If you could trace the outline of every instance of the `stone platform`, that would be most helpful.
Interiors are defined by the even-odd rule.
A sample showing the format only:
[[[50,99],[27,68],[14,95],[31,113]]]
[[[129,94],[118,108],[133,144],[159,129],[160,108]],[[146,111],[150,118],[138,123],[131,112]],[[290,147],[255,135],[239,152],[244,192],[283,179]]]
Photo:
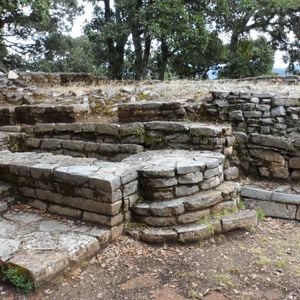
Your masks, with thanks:
[[[37,286],[50,279],[70,266],[94,255],[101,249],[99,248],[109,242],[111,238],[111,232],[107,229],[78,223],[68,220],[56,220],[40,213],[28,212],[19,212],[11,211],[0,217],[0,264],[4,268],[15,268],[20,269],[25,276]]]

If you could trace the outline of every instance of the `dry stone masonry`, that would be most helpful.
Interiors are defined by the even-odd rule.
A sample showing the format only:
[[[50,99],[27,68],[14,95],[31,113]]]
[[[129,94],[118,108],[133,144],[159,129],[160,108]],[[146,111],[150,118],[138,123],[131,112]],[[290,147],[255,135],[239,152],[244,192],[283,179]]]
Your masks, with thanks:
[[[266,216],[275,217],[300,221],[300,195],[298,194],[285,193],[248,186],[244,186],[241,191],[241,195],[246,206],[250,208],[259,208],[263,211]]]
[[[0,108],[0,126],[12,125],[17,124],[33,124],[38,123],[59,122],[72,123],[83,118],[84,115],[88,113],[89,109],[89,106],[85,104],[75,104],[73,105],[25,105],[7,108]]]
[[[36,284],[47,280],[72,263],[95,254],[103,244],[118,237],[124,230],[133,237],[151,243],[179,242],[184,243],[197,241],[215,234],[237,229],[251,228],[257,224],[256,208],[261,208],[269,216],[300,220],[300,202],[298,193],[290,194],[240,185],[238,181],[241,169],[245,174],[296,183],[300,177],[300,104],[299,99],[277,97],[270,94],[223,92],[212,92],[207,102],[185,101],[154,102],[142,101],[118,105],[119,123],[79,122],[83,114],[88,113],[89,105],[45,106],[29,105],[0,109],[0,214],[0,238],[6,246],[0,248],[0,261],[17,265],[26,269]],[[9,206],[16,200],[22,201],[39,210],[37,214],[12,212]],[[73,220],[72,226],[66,228],[63,223],[50,219],[41,213],[46,212],[48,216],[63,216]],[[64,77],[60,75],[54,79],[39,76],[43,82],[58,80],[61,84]],[[47,255],[38,250],[51,248]],[[243,208],[240,195],[247,208]]]
[[[236,150],[239,157],[241,165],[247,173],[273,178],[294,179],[299,179],[299,163],[298,165],[300,146],[300,99],[296,98],[277,98],[273,95],[268,94],[242,93],[235,93],[213,92],[211,100],[205,104],[205,112],[212,118],[219,121],[230,121],[235,131],[234,135],[237,140],[237,146]]]

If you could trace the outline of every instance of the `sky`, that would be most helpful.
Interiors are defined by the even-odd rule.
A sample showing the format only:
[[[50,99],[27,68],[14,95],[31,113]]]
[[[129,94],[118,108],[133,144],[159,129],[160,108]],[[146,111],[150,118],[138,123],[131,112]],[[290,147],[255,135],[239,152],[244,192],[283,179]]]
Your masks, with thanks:
[[[93,12],[93,5],[94,4],[85,2],[84,5],[84,14],[76,18],[71,33],[70,33],[72,37],[77,37],[83,34],[83,26],[90,20],[91,20]],[[282,57],[283,53],[280,51],[276,51],[275,53],[274,64],[274,68],[286,68],[287,64],[283,61]],[[252,32],[250,37],[254,38],[258,36],[257,32]],[[224,40],[226,40],[226,36],[222,37],[220,37]]]

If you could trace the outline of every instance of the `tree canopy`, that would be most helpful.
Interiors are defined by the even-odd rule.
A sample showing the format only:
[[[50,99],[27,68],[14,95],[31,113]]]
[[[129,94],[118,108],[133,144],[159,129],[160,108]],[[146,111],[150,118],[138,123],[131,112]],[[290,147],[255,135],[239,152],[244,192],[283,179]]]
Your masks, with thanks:
[[[76,0],[3,0],[0,4],[0,60],[11,66],[23,66],[24,62],[16,55],[35,51],[35,58],[25,66],[37,70],[48,70],[81,71],[102,73],[111,79],[133,78],[140,79],[150,76],[163,80],[167,71],[179,78],[206,78],[208,70],[225,64],[220,76],[235,77],[255,76],[272,72],[274,50],[285,51],[285,59],[289,64],[289,71],[295,72],[300,59],[300,0],[201,0],[197,1],[185,0],[84,0],[91,2],[94,8],[92,20],[86,25],[84,35],[76,39],[66,36],[65,32],[70,28],[74,17],[83,10]],[[253,41],[250,36],[254,31],[262,36]],[[221,40],[220,36],[225,34],[229,37],[228,44]]]

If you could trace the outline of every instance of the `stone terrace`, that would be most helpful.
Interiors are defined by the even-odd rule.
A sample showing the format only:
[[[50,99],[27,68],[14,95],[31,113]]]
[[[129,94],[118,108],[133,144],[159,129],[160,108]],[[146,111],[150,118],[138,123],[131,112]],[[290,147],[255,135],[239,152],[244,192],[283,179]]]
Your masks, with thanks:
[[[119,105],[119,123],[78,123],[76,117],[63,123],[55,118],[26,115],[20,126],[0,127],[0,178],[0,210],[2,214],[0,221],[6,229],[0,238],[7,239],[7,246],[0,253],[0,258],[5,265],[13,264],[26,269],[35,283],[47,280],[72,263],[95,254],[100,246],[118,237],[123,231],[140,240],[153,243],[178,242],[194,242],[212,235],[236,229],[247,229],[257,224],[256,211],[244,209],[240,197],[239,171],[273,179],[279,178],[288,182],[295,182],[299,177],[299,99],[278,98],[268,94],[212,92],[210,100],[202,104],[185,101],[157,102],[141,102]],[[265,209],[268,215],[298,220],[300,203],[297,195],[279,196],[271,190],[267,196],[256,193],[251,186],[243,187],[241,195],[247,207],[252,209],[258,207]],[[16,200],[22,201],[38,210],[27,214],[15,213],[9,208]],[[46,258],[40,249],[48,249],[54,255],[49,258],[50,266],[53,258],[53,269],[46,263],[39,266],[34,263]],[[72,218],[72,226],[66,229],[62,220],[52,220],[51,215]],[[19,236],[14,233],[19,230],[25,234]],[[62,241],[69,241],[69,249]]]

